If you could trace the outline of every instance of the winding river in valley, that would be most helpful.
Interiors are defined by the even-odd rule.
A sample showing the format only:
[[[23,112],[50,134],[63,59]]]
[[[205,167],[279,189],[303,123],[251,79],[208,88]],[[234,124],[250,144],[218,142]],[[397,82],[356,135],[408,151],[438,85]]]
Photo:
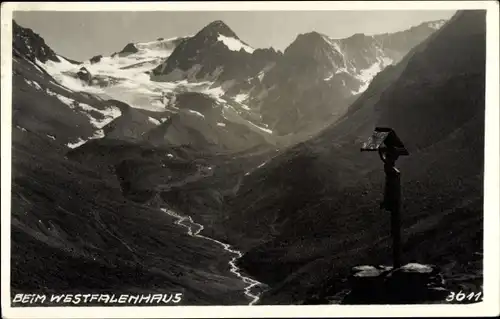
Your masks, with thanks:
[[[228,263],[230,268],[230,272],[235,275],[247,285],[244,290],[244,294],[250,299],[249,305],[255,305],[260,299],[259,294],[252,291],[257,287],[262,287],[266,285],[242,274],[240,270],[235,264],[237,260],[243,256],[239,250],[232,249],[230,245],[200,234],[203,230],[204,226],[198,223],[194,222],[190,216],[182,216],[169,209],[161,208],[162,211],[177,219],[176,224],[186,228],[189,236],[201,238],[214,242],[223,247],[224,250],[234,255],[234,256]]]

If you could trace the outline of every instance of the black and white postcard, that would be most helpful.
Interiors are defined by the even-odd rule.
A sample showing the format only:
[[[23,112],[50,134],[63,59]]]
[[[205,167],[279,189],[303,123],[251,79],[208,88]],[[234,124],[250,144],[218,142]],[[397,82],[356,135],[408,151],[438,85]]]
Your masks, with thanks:
[[[462,316],[499,314],[499,212],[498,1],[452,2],[337,2],[238,2],[2,3],[2,314],[7,318],[112,318],[414,316]]]

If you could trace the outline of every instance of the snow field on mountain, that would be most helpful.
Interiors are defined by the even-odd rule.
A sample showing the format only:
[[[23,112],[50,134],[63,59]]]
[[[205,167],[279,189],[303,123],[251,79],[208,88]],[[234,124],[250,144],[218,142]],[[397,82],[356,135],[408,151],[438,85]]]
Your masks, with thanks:
[[[242,49],[249,53],[253,53],[254,49],[243,43],[239,40],[235,38],[229,37],[219,34],[218,39],[218,41],[220,41],[224,43],[230,50],[235,51],[239,51]]]

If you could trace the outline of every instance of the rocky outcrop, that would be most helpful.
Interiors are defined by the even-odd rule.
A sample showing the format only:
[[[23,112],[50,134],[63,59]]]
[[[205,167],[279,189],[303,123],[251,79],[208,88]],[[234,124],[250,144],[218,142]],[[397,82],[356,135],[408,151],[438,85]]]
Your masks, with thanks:
[[[13,56],[24,57],[34,62],[37,60],[44,63],[50,60],[56,62],[60,62],[60,60],[57,56],[55,52],[47,45],[42,37],[41,37],[31,29],[22,27],[17,24],[16,21],[13,21],[13,36],[12,40],[13,52]]]
[[[90,59],[90,63],[92,64],[100,62],[103,56],[101,55],[97,55],[95,56]]]
[[[137,53],[138,51],[138,50],[134,43],[129,43],[118,53],[123,54]]]

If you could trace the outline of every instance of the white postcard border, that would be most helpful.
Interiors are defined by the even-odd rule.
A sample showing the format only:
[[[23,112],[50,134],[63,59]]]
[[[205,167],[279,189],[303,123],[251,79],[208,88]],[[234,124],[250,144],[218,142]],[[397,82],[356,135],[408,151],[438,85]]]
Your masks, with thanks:
[[[453,317],[498,315],[500,311],[499,300],[500,241],[499,170],[499,49],[499,6],[498,1],[317,1],[273,2],[208,2],[50,2],[8,2],[2,3],[1,18],[2,27],[1,32],[1,120],[1,165],[2,169],[1,192],[2,208],[1,239],[2,257],[1,282],[2,314],[7,318],[163,318],[289,317],[395,317],[434,316]],[[288,306],[190,306],[138,307],[11,307],[10,286],[10,230],[11,126],[12,58],[12,11],[19,10],[68,11],[153,11],[164,10],[193,11],[282,11],[292,11],[341,10],[454,10],[481,9],[487,10],[487,45],[485,155],[484,195],[484,298],[482,303],[463,305],[371,305],[361,306],[339,305]]]

